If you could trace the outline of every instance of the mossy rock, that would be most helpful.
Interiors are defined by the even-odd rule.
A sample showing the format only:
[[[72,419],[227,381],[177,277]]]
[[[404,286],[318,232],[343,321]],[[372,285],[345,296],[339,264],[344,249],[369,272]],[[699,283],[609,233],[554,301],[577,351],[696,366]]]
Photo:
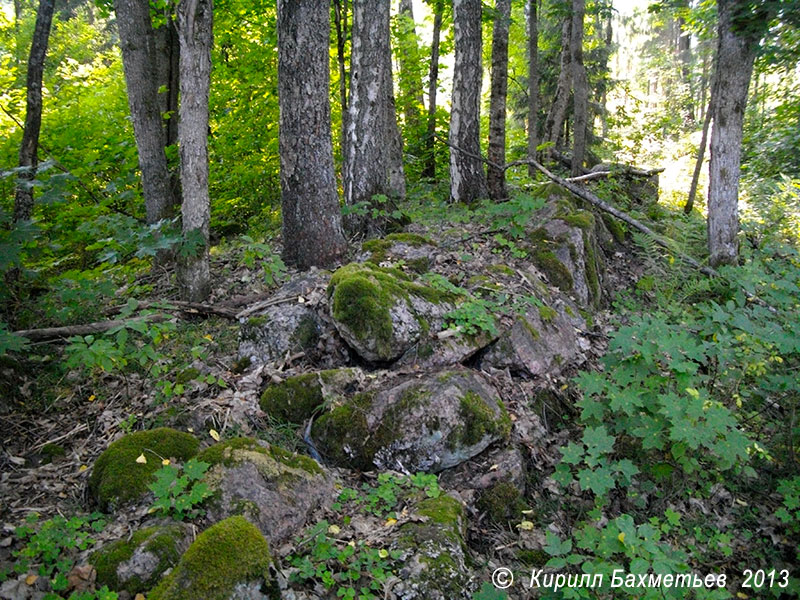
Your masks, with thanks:
[[[624,243],[626,234],[625,228],[621,221],[606,213],[602,213],[602,218],[603,222],[615,241],[619,244]]]
[[[233,438],[206,449],[197,457],[212,465],[203,479],[212,494],[205,506],[208,517],[212,520],[219,520],[236,515],[243,515],[256,524],[266,538],[272,543],[283,543],[301,527],[313,511],[331,501],[334,496],[332,479],[317,462],[306,456],[295,454],[273,445],[263,445],[251,438]]]
[[[62,446],[51,443],[47,443],[41,448],[40,453],[42,456],[42,464],[48,464],[56,460],[65,456],[66,452]]]
[[[442,317],[458,299],[453,295],[412,281],[410,277],[398,269],[382,267],[368,263],[352,263],[339,268],[331,278],[327,293],[331,298],[331,315],[338,331],[349,345],[364,359],[371,362],[384,362],[396,359],[411,347],[430,327],[430,317]]]
[[[95,463],[89,483],[89,492],[104,512],[126,503],[138,500],[148,493],[148,486],[154,479],[153,475],[161,466],[161,458],[171,458],[184,462],[198,453],[199,441],[191,435],[168,428],[159,428],[152,430],[139,432],[128,435],[111,444],[100,456]],[[147,462],[141,463],[136,460],[143,454]]]
[[[437,472],[456,465],[480,453],[493,442],[508,437],[512,423],[496,390],[475,372],[467,370],[448,370],[412,379],[383,390],[364,392],[334,406],[314,422],[313,437],[319,449],[328,460],[340,466],[363,470],[396,468],[400,465],[411,471]]]
[[[269,572],[269,568],[272,561],[268,542],[255,526],[242,517],[234,516],[218,523],[201,533],[181,558],[174,570],[157,585],[148,595],[148,600],[228,600],[234,597],[259,598],[280,598],[279,591]],[[250,595],[242,595],[246,590]]]
[[[534,264],[545,274],[549,282],[557,287],[563,292],[568,293],[572,291],[574,285],[574,281],[572,275],[569,270],[556,256],[552,251],[542,250],[537,250],[532,256]]]
[[[402,582],[397,590],[399,597],[415,600],[449,600],[463,597],[468,578],[468,573],[464,537],[466,521],[464,507],[460,502],[449,496],[444,495],[437,498],[424,500],[416,507],[415,512],[425,518],[425,522],[405,524],[400,530],[397,546],[405,554],[403,567],[399,575]]]
[[[269,385],[262,394],[260,402],[261,408],[268,414],[283,421],[294,423],[302,423],[311,417],[315,410],[326,401],[325,390],[330,388],[334,393],[338,390],[344,391],[354,380],[354,371],[350,369],[334,369],[291,377],[280,383]]]
[[[188,545],[189,535],[184,525],[177,525],[151,527],[138,531],[129,539],[114,542],[93,553],[89,561],[97,570],[97,584],[107,586],[112,590],[126,590],[132,595],[146,591],[152,588],[166,571],[176,565]]]
[[[436,243],[428,238],[414,233],[399,232],[390,234],[382,238],[365,241],[362,245],[362,250],[369,253],[368,261],[375,264],[379,264],[391,260],[403,261],[410,269],[418,273],[424,273],[429,269],[430,263],[429,251],[424,251],[425,246],[431,249],[436,247]]]

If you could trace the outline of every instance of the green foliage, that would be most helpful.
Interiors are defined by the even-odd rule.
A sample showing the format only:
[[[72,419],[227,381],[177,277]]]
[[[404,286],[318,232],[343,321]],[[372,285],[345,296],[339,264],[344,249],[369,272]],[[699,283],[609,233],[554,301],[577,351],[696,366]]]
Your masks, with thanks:
[[[273,253],[272,248],[267,244],[260,242],[256,242],[251,236],[245,235],[240,238],[246,244],[241,263],[251,269],[255,268],[256,264],[259,263],[263,269],[264,279],[265,283],[270,286],[280,283],[285,279],[287,267],[283,262],[279,255]]]
[[[167,464],[154,473],[155,479],[148,487],[155,494],[155,501],[150,510],[152,512],[160,512],[161,516],[172,516],[175,520],[193,519],[205,513],[199,507],[211,494],[206,483],[202,482],[203,477],[210,465],[193,458],[182,465]]]
[[[68,587],[67,576],[75,564],[78,552],[84,551],[96,543],[92,535],[102,531],[106,523],[101,514],[95,513],[88,516],[74,516],[70,518],[59,516],[39,523],[38,515],[33,513],[27,519],[25,524],[15,529],[15,536],[25,545],[13,554],[15,561],[13,568],[16,573],[23,574],[35,571],[39,576],[48,577],[52,591],[45,594],[42,600],[59,600],[64,597]],[[69,596],[69,600],[116,600],[117,595],[105,587],[95,592],[75,592]],[[0,582],[4,581],[8,575],[0,575]]]
[[[778,493],[782,496],[782,506],[774,513],[779,521],[785,525],[790,533],[795,536],[800,536],[800,475],[790,479],[786,479],[779,482],[777,488]]]
[[[362,484],[360,492],[350,488],[345,487],[332,507],[335,510],[342,510],[342,507],[349,503],[356,509],[380,517],[395,517],[394,511],[403,498],[413,491],[422,492],[427,498],[438,498],[440,494],[437,477],[433,474],[418,473],[410,476],[400,476],[389,473],[382,473],[378,475],[377,485],[373,486],[366,483]]]

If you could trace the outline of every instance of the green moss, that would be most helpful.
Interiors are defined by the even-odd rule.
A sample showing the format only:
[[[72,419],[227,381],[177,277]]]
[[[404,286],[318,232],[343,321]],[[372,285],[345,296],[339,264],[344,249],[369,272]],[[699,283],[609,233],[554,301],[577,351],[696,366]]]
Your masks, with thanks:
[[[197,453],[199,441],[191,435],[167,428],[161,428],[130,434],[111,444],[96,461],[89,483],[89,490],[103,511],[143,497],[148,491],[148,486],[153,480],[153,473],[160,468],[162,458],[172,458],[182,461],[188,460]],[[148,461],[144,464],[135,462],[142,453]]]
[[[545,551],[541,550],[521,549],[517,551],[517,559],[529,568],[542,567],[550,560],[550,556]]]
[[[366,410],[371,406],[374,400],[374,395],[370,393],[361,393],[355,395],[345,403],[335,407],[328,413],[321,416],[313,423],[313,437],[320,449],[329,460],[338,465],[350,465],[355,469],[368,470],[373,467],[371,457],[358,450],[366,439],[371,438],[365,415]],[[352,455],[345,450],[345,446],[349,446],[355,455]]]
[[[551,322],[556,318],[558,314],[555,310],[547,306],[543,305],[538,307],[539,317],[545,322]]]
[[[570,306],[569,305],[565,305],[564,308],[565,313],[569,316],[571,317],[575,317],[576,316],[574,312]]]
[[[506,265],[500,264],[494,264],[489,266],[487,270],[503,275],[510,276],[516,276],[516,272],[511,268]]]
[[[315,348],[320,338],[319,329],[313,317],[309,316],[305,316],[300,321],[291,336],[290,343],[295,347],[301,350],[307,350]]]
[[[190,382],[196,379],[200,374],[199,370],[192,367],[190,367],[181,371],[176,375],[175,382],[179,384],[185,384]]]
[[[511,421],[501,401],[497,401],[501,414],[498,418],[481,396],[474,392],[468,391],[461,397],[459,411],[460,423],[448,436],[448,446],[452,448],[458,445],[471,446],[478,443],[487,435],[498,435],[504,438],[510,433]]]
[[[268,320],[266,316],[255,316],[248,318],[246,323],[248,327],[254,328],[258,328],[266,324]]]
[[[584,246],[585,258],[584,262],[587,284],[590,294],[590,300],[595,306],[600,304],[601,298],[601,291],[599,281],[597,258],[594,245],[588,235],[584,231]]]
[[[413,247],[419,247],[427,245],[435,247],[438,245],[432,240],[424,236],[412,233],[404,232],[393,233],[386,236],[385,239],[390,242],[398,242],[406,244]]]
[[[180,545],[185,535],[182,526],[175,525],[164,527],[150,527],[134,533],[130,540],[119,540],[91,554],[90,561],[97,571],[97,583],[101,586],[106,585],[112,590],[125,590],[132,594],[145,592],[153,587],[164,572],[177,564],[181,554]],[[130,559],[139,547],[158,558],[157,566],[152,569],[152,576],[144,580],[138,577],[134,577],[124,582],[119,581],[117,571],[119,566]]]
[[[574,284],[573,277],[567,268],[555,255],[552,251],[544,251],[540,250],[533,253],[533,263],[547,276],[549,281],[565,293],[572,291]]]
[[[522,326],[526,329],[531,336],[533,340],[537,340],[540,338],[540,334],[538,330],[533,327],[533,326],[526,318],[522,317],[521,322]]]
[[[240,374],[246,371],[251,365],[251,357],[245,356],[234,361],[231,366],[231,370],[233,373]]]
[[[313,413],[324,401],[321,382],[317,373],[309,373],[294,377],[290,377],[281,383],[268,386],[261,396],[260,406],[266,413],[281,420],[296,423],[301,423],[308,419]]]
[[[269,568],[271,561],[269,545],[256,527],[240,516],[234,516],[218,523],[201,533],[180,560],[176,567],[148,596],[149,600],[228,600],[237,584],[262,580],[267,584],[271,583]]]
[[[571,226],[580,228],[584,230],[588,230],[594,228],[595,224],[595,219],[593,214],[588,211],[579,210],[566,215],[559,218]]]
[[[62,446],[51,443],[47,443],[41,448],[40,452],[42,456],[42,463],[47,464],[52,463],[56,459],[65,456],[66,452]]]
[[[416,512],[431,519],[435,523],[453,528],[456,533],[461,534],[463,526],[465,522],[465,514],[463,505],[453,497],[443,494],[436,498],[429,498],[421,502],[418,506]]]
[[[292,469],[300,469],[314,475],[323,473],[321,467],[311,458],[289,452],[273,445],[265,447],[252,438],[239,437],[230,439],[207,448],[198,455],[198,459],[213,465],[221,464],[228,467],[235,466],[254,453],[266,456],[283,465]],[[269,470],[278,472],[275,468]]]
[[[477,504],[478,509],[486,513],[493,522],[499,525],[507,525],[512,521],[519,521],[522,516],[522,511],[528,509],[519,491],[514,485],[506,481],[502,481],[495,484],[482,493]]]
[[[583,309],[579,309],[579,313],[586,323],[586,326],[591,329],[594,326],[593,321],[593,317],[591,313]]]
[[[332,313],[335,319],[343,324],[360,340],[374,340],[378,356],[387,359],[391,358],[390,347],[393,331],[390,311],[397,302],[407,300],[411,294],[437,304],[456,301],[455,295],[411,282],[407,276],[397,269],[383,268],[368,262],[363,264],[353,263],[340,268],[333,274],[327,291],[332,297]]]
[[[410,269],[416,273],[421,274],[427,273],[430,268],[430,259],[426,257],[419,257],[419,258],[407,260],[407,264]]]
[[[624,243],[625,239],[625,229],[622,223],[617,219],[607,213],[603,213],[602,216],[603,221],[615,241],[620,244]]]

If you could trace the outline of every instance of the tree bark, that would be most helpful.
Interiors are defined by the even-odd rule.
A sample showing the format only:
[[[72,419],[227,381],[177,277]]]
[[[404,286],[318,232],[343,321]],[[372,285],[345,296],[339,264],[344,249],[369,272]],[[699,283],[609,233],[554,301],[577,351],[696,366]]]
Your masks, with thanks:
[[[718,28],[717,63],[715,82],[712,92],[713,120],[710,148],[709,196],[708,207],[708,240],[711,265],[732,264],[738,260],[738,196],[744,116],[758,39],[751,33],[735,30],[734,18],[737,13],[744,10],[741,0],[718,0],[719,23]]]
[[[278,85],[280,116],[279,136],[283,224],[284,260],[303,269],[313,266],[333,266],[341,259],[347,247],[342,228],[332,149],[329,90],[330,0],[278,0]]]
[[[180,168],[183,198],[181,207],[184,238],[191,241],[192,236],[201,246],[189,255],[181,257],[178,276],[182,300],[200,302],[206,299],[210,292],[209,260],[208,251],[210,208],[208,181],[209,166],[208,155],[209,99],[211,68],[211,48],[213,40],[213,9],[212,0],[180,0],[177,11],[180,46],[180,114],[178,132],[180,151]]]
[[[28,62],[26,114],[23,137],[19,153],[19,165],[21,169],[16,189],[13,216],[14,222],[31,220],[34,201],[33,190],[33,183],[38,165],[38,146],[41,127],[42,109],[42,85],[43,73],[54,9],[54,0],[40,0]]]
[[[178,141],[179,81],[179,66],[180,46],[177,30],[171,15],[167,13],[165,25],[154,30],[155,56],[155,65],[157,76],[157,96],[164,129],[164,141],[165,147],[175,146]],[[167,167],[170,177],[170,195],[175,206],[179,205],[181,196],[179,170],[176,166],[171,166],[168,161]]]
[[[439,48],[444,6],[443,0],[436,0],[434,7],[434,16],[428,88],[428,102],[427,131],[425,139],[425,166],[421,177],[432,179],[436,178],[436,164],[435,147],[438,77],[439,61]]]
[[[586,151],[586,143],[588,120],[588,99],[589,93],[587,75],[583,60],[583,37],[585,6],[585,0],[573,0],[573,10],[571,30],[571,47],[572,57],[574,118],[573,125],[573,148],[571,170],[573,177],[583,173],[583,164]]]
[[[511,10],[511,0],[496,0],[495,7],[496,14],[493,28],[492,51],[492,65],[490,91],[490,113],[488,149],[488,157],[490,161],[499,164],[505,164],[506,122],[506,105],[508,81],[508,41]],[[487,170],[487,185],[490,198],[496,201],[504,199],[507,195],[505,187],[505,171],[489,166]]]
[[[353,0],[353,13],[350,92],[347,141],[348,156],[345,165],[344,187],[346,204],[352,206],[362,202],[370,204],[375,195],[383,195],[395,199],[404,198],[406,190],[403,170],[402,141],[397,124],[393,89],[390,38],[390,0]],[[371,227],[371,219],[351,214],[344,222],[352,233],[366,233]]]
[[[487,196],[487,185],[481,161],[473,157],[480,154],[480,105],[482,70],[482,55],[481,0],[454,0],[455,57],[450,122],[450,198],[452,202],[469,203]]]
[[[687,201],[684,207],[684,213],[688,215],[692,212],[696,195],[706,147],[708,143],[708,135],[713,112],[713,106],[709,105],[705,110],[701,139],[689,192]],[[715,86],[716,76],[712,75],[712,88]],[[713,92],[711,97],[713,101],[714,96]]]
[[[538,139],[539,86],[538,43],[538,0],[529,0],[528,5],[529,18],[528,51],[528,116],[527,121],[528,129],[527,133],[528,151],[528,159],[535,159],[537,155]],[[537,170],[532,164],[528,166],[528,176],[533,177]]]
[[[158,79],[154,33],[150,20],[149,3],[138,0],[114,0],[129,104],[137,147],[145,206],[147,223],[152,224],[170,216],[175,200],[172,192],[164,147],[166,139],[158,97]]]
[[[565,118],[572,84],[571,51],[570,47],[571,41],[572,20],[569,16],[564,19],[562,26],[562,43],[560,71],[555,95],[545,123],[544,140],[550,143],[551,149],[557,148],[562,128]],[[546,154],[550,153],[549,149]]]

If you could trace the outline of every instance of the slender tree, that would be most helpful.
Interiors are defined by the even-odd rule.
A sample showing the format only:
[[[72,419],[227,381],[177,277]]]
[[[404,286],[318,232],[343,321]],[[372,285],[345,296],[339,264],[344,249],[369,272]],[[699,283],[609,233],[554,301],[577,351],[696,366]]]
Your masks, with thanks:
[[[212,0],[180,0],[177,8],[178,28],[180,44],[180,117],[178,129],[182,191],[182,226],[185,239],[190,243],[191,252],[181,258],[179,266],[179,283],[182,298],[192,301],[206,300],[210,292],[209,261],[208,253],[210,206],[208,183],[209,164],[208,157],[209,98],[211,72],[211,48],[213,40],[213,9]]]
[[[488,157],[491,162],[497,165],[505,165],[506,119],[506,102],[508,82],[508,42],[511,11],[511,0],[496,0],[495,7],[495,18],[493,28],[492,51],[492,68],[491,73]],[[505,170],[490,165],[487,169],[487,185],[490,198],[496,201],[506,198],[505,179]]]
[[[481,0],[453,0],[455,43],[455,57],[450,122],[450,197],[453,202],[469,203],[487,195],[487,186],[480,154],[480,97],[482,73],[482,34],[481,21],[482,5]]]
[[[398,77],[399,92],[398,97],[399,110],[403,115],[407,146],[415,147],[419,142],[422,111],[423,107],[423,85],[418,40],[412,2],[411,0],[400,0],[398,12],[395,23],[396,34],[398,42],[396,52],[399,66]]]
[[[440,39],[444,8],[444,0],[435,0],[433,6],[434,19],[433,26],[428,84],[428,101],[427,130],[425,138],[425,164],[422,177],[433,179],[436,177],[436,166],[435,145],[437,101]]]
[[[402,160],[402,141],[397,124],[393,91],[390,37],[390,0],[354,0],[352,5],[353,13],[350,90],[346,158],[344,172],[345,203],[350,206],[364,202],[371,203],[375,195],[382,195],[397,199],[405,197],[405,182]],[[346,221],[347,227],[355,233],[366,233],[373,227],[370,219],[352,214]]]
[[[571,170],[574,177],[583,173],[583,164],[586,151],[586,143],[588,120],[588,103],[589,89],[586,71],[583,60],[583,37],[585,6],[585,0],[573,0],[571,35],[571,55],[573,98],[573,148]]]
[[[278,0],[278,86],[280,113],[279,143],[280,147],[284,261],[304,269],[313,266],[331,266],[338,262],[346,250],[346,242],[343,234],[334,168],[330,118],[329,83],[330,0]]]
[[[19,153],[19,165],[21,169],[16,190],[13,216],[14,222],[31,220],[34,201],[32,184],[38,165],[38,147],[41,125],[43,103],[42,98],[42,83],[44,66],[54,10],[54,0],[40,0],[28,62],[26,112],[24,131]]]
[[[347,75],[347,67],[346,46],[349,34],[348,27],[348,4],[347,0],[333,0],[334,12],[334,20],[336,32],[338,78],[341,115],[340,148],[342,157],[347,157],[346,143],[347,139],[347,125],[349,110],[348,106]]]
[[[151,23],[149,3],[138,0],[113,0],[117,19],[129,104],[138,153],[147,222],[152,224],[170,216],[176,201],[170,181],[165,151],[166,137],[159,98],[159,80],[156,57],[155,34]]]
[[[571,50],[570,45],[571,41],[572,19],[570,13],[563,19],[561,37],[562,41],[560,69],[556,92],[545,122],[544,141],[550,143],[550,151],[558,145],[564,120],[566,116],[572,83],[573,70],[571,66]]]
[[[770,20],[763,15],[752,15],[747,0],[717,0],[719,18],[715,82],[712,88],[712,118],[713,122],[710,146],[710,159],[708,213],[708,240],[711,266],[736,263],[738,256],[738,196],[744,116],[748,95],[748,90],[763,25],[756,27],[755,22],[761,17],[767,24]]]
[[[538,0],[528,0],[528,110],[527,125],[528,159],[535,159],[537,155],[537,149],[539,144],[538,137],[539,89],[538,34]],[[528,164],[528,175],[532,177],[538,172],[534,164]]]

